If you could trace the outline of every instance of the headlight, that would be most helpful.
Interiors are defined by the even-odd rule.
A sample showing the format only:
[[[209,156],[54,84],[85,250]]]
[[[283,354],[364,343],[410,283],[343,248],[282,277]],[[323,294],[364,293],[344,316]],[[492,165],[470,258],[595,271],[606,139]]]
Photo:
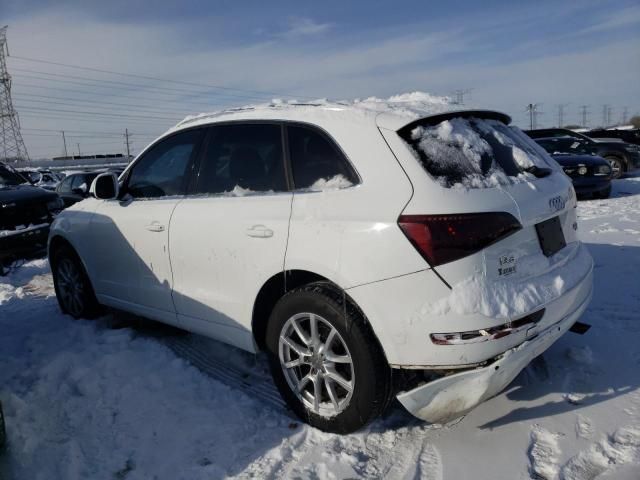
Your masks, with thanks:
[[[61,210],[64,208],[64,201],[59,197],[47,203],[47,208],[50,212],[54,211],[53,212]]]
[[[595,171],[595,175],[606,176],[604,175],[609,175],[611,172],[611,167],[608,165],[600,165],[596,167]]]
[[[582,165],[578,168],[578,173],[581,175],[585,175],[587,173],[587,169],[586,166]]]

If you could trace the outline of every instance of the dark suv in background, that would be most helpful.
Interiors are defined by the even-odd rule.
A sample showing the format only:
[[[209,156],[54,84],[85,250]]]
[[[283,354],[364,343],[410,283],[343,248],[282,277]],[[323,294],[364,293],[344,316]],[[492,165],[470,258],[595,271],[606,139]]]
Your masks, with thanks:
[[[608,130],[602,129],[595,129],[584,133],[586,135],[597,140],[617,139],[623,142],[640,146],[640,129],[612,129]]]
[[[49,228],[54,216],[63,208],[63,202],[57,194],[29,184],[28,180],[12,168],[0,162],[0,275],[4,272],[5,267],[14,260],[36,256],[46,250]]]
[[[578,152],[591,154],[600,156],[607,160],[610,164],[612,168],[612,178],[619,178],[628,172],[630,172],[640,167],[640,149],[635,145],[629,144],[622,142],[602,142],[596,141],[587,136],[568,129],[556,128],[549,128],[524,131],[533,139],[564,137],[570,139],[565,142],[566,150],[559,150],[558,153],[565,153],[574,154]]]

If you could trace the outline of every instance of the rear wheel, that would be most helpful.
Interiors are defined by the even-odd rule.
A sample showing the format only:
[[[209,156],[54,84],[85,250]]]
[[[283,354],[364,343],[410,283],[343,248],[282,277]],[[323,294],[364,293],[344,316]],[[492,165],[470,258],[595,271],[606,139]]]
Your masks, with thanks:
[[[391,372],[377,341],[357,310],[344,302],[344,296],[324,284],[312,284],[288,293],[278,302],[271,315],[267,329],[266,343],[272,374],[281,394],[291,409],[302,419],[311,425],[322,430],[337,433],[350,433],[362,427],[382,413],[391,399]]]
[[[61,310],[75,318],[92,318],[96,316],[99,310],[99,306],[88,277],[78,256],[70,247],[61,246],[52,255],[51,262],[55,292]]]
[[[617,179],[621,178],[625,170],[623,161],[617,157],[612,157],[610,156],[605,158],[609,163],[612,169],[612,179]]]

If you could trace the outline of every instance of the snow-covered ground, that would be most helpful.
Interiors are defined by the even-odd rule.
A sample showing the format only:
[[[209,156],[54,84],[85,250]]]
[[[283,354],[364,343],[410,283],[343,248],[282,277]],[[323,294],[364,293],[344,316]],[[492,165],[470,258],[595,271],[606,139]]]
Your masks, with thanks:
[[[247,388],[232,388],[214,370],[219,361],[255,379],[267,372],[265,362],[198,336],[117,316],[94,321],[75,321],[59,313],[46,260],[33,261],[0,280],[0,395],[8,425],[9,447],[0,458],[0,479],[214,479],[226,477],[289,478],[321,478],[530,479],[640,479],[640,177],[616,181],[612,199],[582,201],[579,206],[580,232],[596,262],[594,298],[582,321],[593,325],[586,335],[567,334],[527,368],[504,393],[478,407],[463,419],[446,426],[426,426],[395,405],[386,416],[360,432],[346,436],[328,435],[301,424],[272,402],[261,400],[271,392],[268,386],[246,382]]]

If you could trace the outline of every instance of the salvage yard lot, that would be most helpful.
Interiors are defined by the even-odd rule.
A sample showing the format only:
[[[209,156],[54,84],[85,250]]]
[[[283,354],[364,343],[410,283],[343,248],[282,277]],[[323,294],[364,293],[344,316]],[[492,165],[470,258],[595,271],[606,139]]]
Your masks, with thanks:
[[[593,326],[584,336],[568,333],[524,371],[505,392],[478,407],[461,420],[445,426],[428,426],[408,415],[398,404],[383,418],[356,434],[340,436],[323,433],[298,422],[275,402],[268,402],[270,387],[250,379],[268,375],[265,361],[197,336],[111,314],[97,321],[75,321],[59,312],[46,259],[30,262],[0,280],[0,394],[8,424],[9,448],[0,459],[0,479],[208,479],[228,476],[266,478],[493,478],[640,479],[640,217],[640,177],[615,181],[611,199],[579,202],[579,232],[595,260],[595,287],[593,301],[581,321]],[[221,380],[209,366],[223,361],[249,379],[241,389]]]

